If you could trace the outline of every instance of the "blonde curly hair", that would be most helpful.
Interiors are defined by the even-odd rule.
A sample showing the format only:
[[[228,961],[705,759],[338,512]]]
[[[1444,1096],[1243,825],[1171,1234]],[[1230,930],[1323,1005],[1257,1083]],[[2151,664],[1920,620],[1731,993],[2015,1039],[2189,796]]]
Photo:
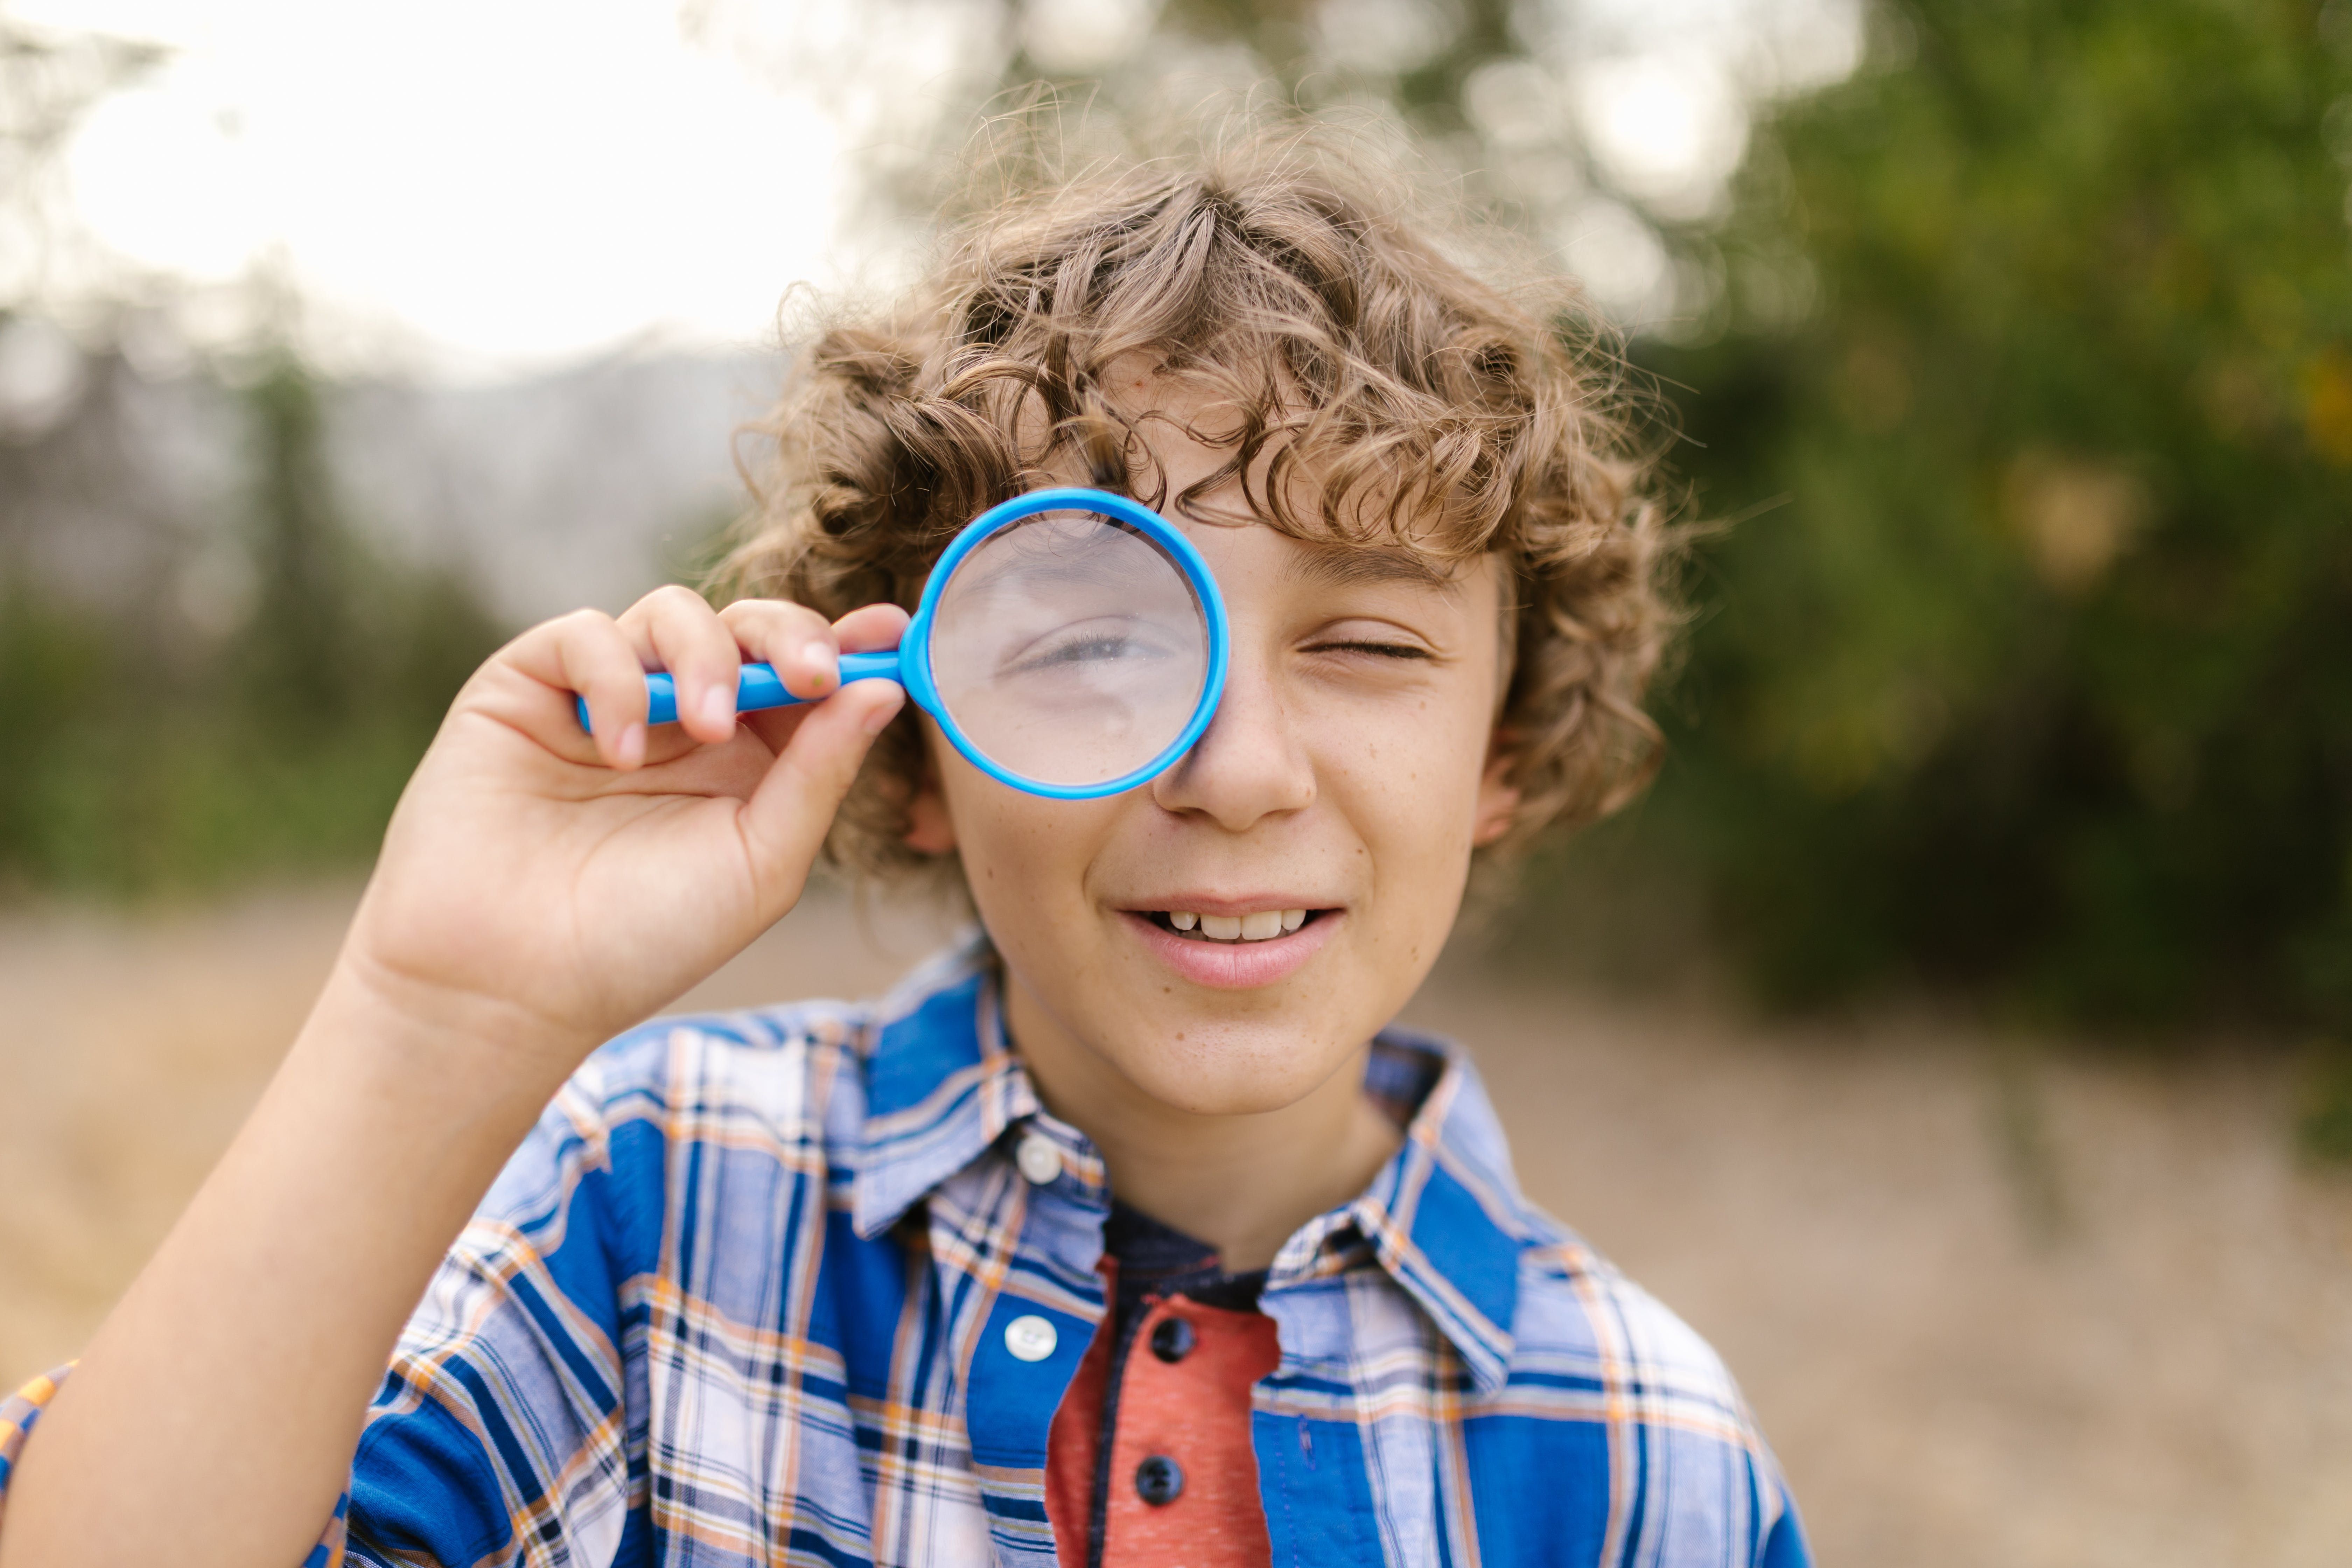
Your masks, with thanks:
[[[1550,826],[1589,824],[1631,800],[1655,772],[1663,739],[1640,703],[1680,620],[1664,582],[1675,542],[1655,496],[1614,342],[1570,280],[1504,260],[1517,285],[1497,288],[1450,258],[1481,237],[1468,221],[1431,216],[1400,175],[1307,134],[1173,159],[1128,162],[1007,191],[950,228],[929,278],[895,310],[832,324],[809,342],[747,468],[755,502],[714,582],[720,595],[788,597],[835,617],[868,602],[916,604],[927,570],[959,528],[991,504],[1072,473],[1200,521],[1198,497],[1237,474],[1255,519],[1302,541],[1405,550],[1440,566],[1494,552],[1504,564],[1511,626],[1496,741],[1522,798],[1506,850]],[[910,711],[885,731],[833,830],[829,857],[859,873],[905,872],[927,859],[906,847],[907,810],[929,765]],[[1113,362],[1136,354],[1209,395],[1227,461],[1212,478],[1169,497],[1139,433],[1150,416],[1115,406],[1103,389]]]

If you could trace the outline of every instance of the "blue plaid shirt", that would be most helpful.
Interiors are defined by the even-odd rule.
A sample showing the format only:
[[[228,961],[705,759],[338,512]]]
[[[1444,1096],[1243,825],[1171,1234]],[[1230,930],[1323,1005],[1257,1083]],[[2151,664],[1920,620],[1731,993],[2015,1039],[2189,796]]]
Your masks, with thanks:
[[[357,1452],[349,1495],[311,1562],[381,1564],[998,1564],[1054,1568],[1043,1481],[1051,1419],[1106,1308],[1097,1266],[1109,1200],[1101,1158],[1084,1135],[1045,1113],[1003,1028],[991,952],[978,942],[919,973],[879,1005],[814,1004],[647,1025],[599,1049],[555,1099],[453,1249],[402,1339]],[[1272,1265],[1260,1306],[1279,1326],[1280,1366],[1256,1386],[1251,1432],[1275,1563],[1791,1565],[1810,1561],[1787,1488],[1728,1375],[1698,1336],[1517,1192],[1497,1121],[1467,1059],[1443,1042],[1390,1030],[1374,1047],[1369,1089],[1414,1107],[1406,1142],[1360,1196],[1296,1233]],[[0,1410],[0,1489],[48,1390],[46,1379]],[[1025,1179],[1013,1150],[1041,1135],[1062,1155],[1049,1181]]]

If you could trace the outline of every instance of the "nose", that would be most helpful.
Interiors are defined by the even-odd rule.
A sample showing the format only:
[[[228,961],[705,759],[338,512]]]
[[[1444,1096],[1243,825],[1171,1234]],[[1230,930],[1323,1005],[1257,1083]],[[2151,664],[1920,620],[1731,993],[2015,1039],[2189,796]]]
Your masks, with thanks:
[[[1215,715],[1195,746],[1150,784],[1153,800],[1166,811],[1202,815],[1228,831],[1243,832],[1269,816],[1302,810],[1315,801],[1317,791],[1312,759],[1290,717],[1283,691],[1262,661],[1246,658],[1236,649]]]

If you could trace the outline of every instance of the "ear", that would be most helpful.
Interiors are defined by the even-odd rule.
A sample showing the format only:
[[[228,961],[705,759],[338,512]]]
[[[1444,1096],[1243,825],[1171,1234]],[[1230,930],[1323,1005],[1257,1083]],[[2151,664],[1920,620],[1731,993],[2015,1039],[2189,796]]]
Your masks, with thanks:
[[[927,763],[921,785],[907,805],[908,828],[902,841],[916,853],[941,857],[956,849],[956,836],[937,773]]]
[[[1516,758],[1500,734],[1492,742],[1478,789],[1473,833],[1473,847],[1484,847],[1504,837],[1515,825],[1523,793],[1508,777]]]

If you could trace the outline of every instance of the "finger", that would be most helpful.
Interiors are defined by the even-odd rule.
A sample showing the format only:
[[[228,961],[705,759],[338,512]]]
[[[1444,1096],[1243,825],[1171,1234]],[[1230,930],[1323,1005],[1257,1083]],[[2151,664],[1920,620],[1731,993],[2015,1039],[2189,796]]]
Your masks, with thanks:
[[[765,658],[786,675],[788,689],[802,696],[815,696],[838,685],[836,654],[819,680],[805,680],[806,667],[794,662],[800,648],[814,652],[824,646],[814,636],[821,619],[814,611],[781,600],[745,600],[728,606],[721,613],[736,632],[748,658]],[[851,612],[828,627],[842,651],[874,651],[897,647],[908,616],[895,605],[878,605]],[[807,712],[798,705],[743,715],[743,721],[772,752],[781,752]]]
[[[638,767],[646,756],[647,698],[643,665],[630,638],[611,617],[594,610],[581,610],[533,628],[512,641],[499,658],[555,692],[579,694],[588,704],[595,752],[608,766],[625,770]],[[561,703],[562,723],[577,723],[569,696]]]
[[[907,611],[893,604],[875,604],[851,612],[835,621],[833,627],[840,647],[845,651],[864,652],[881,651],[899,647],[910,619]]]
[[[734,602],[719,613],[745,655],[773,666],[788,691],[807,700],[828,696],[839,686],[839,644],[834,629],[818,612],[783,600],[751,599]]]
[[[762,900],[777,919],[798,897],[811,866],[873,740],[898,711],[905,700],[904,688],[886,679],[856,682],[806,714],[740,813],[740,826]]]
[[[723,742],[734,733],[736,684],[740,659],[736,640],[707,601],[689,589],[671,584],[645,596],[621,616],[621,629],[630,634],[647,668],[667,669],[675,683],[679,722],[688,734],[706,743]]]

